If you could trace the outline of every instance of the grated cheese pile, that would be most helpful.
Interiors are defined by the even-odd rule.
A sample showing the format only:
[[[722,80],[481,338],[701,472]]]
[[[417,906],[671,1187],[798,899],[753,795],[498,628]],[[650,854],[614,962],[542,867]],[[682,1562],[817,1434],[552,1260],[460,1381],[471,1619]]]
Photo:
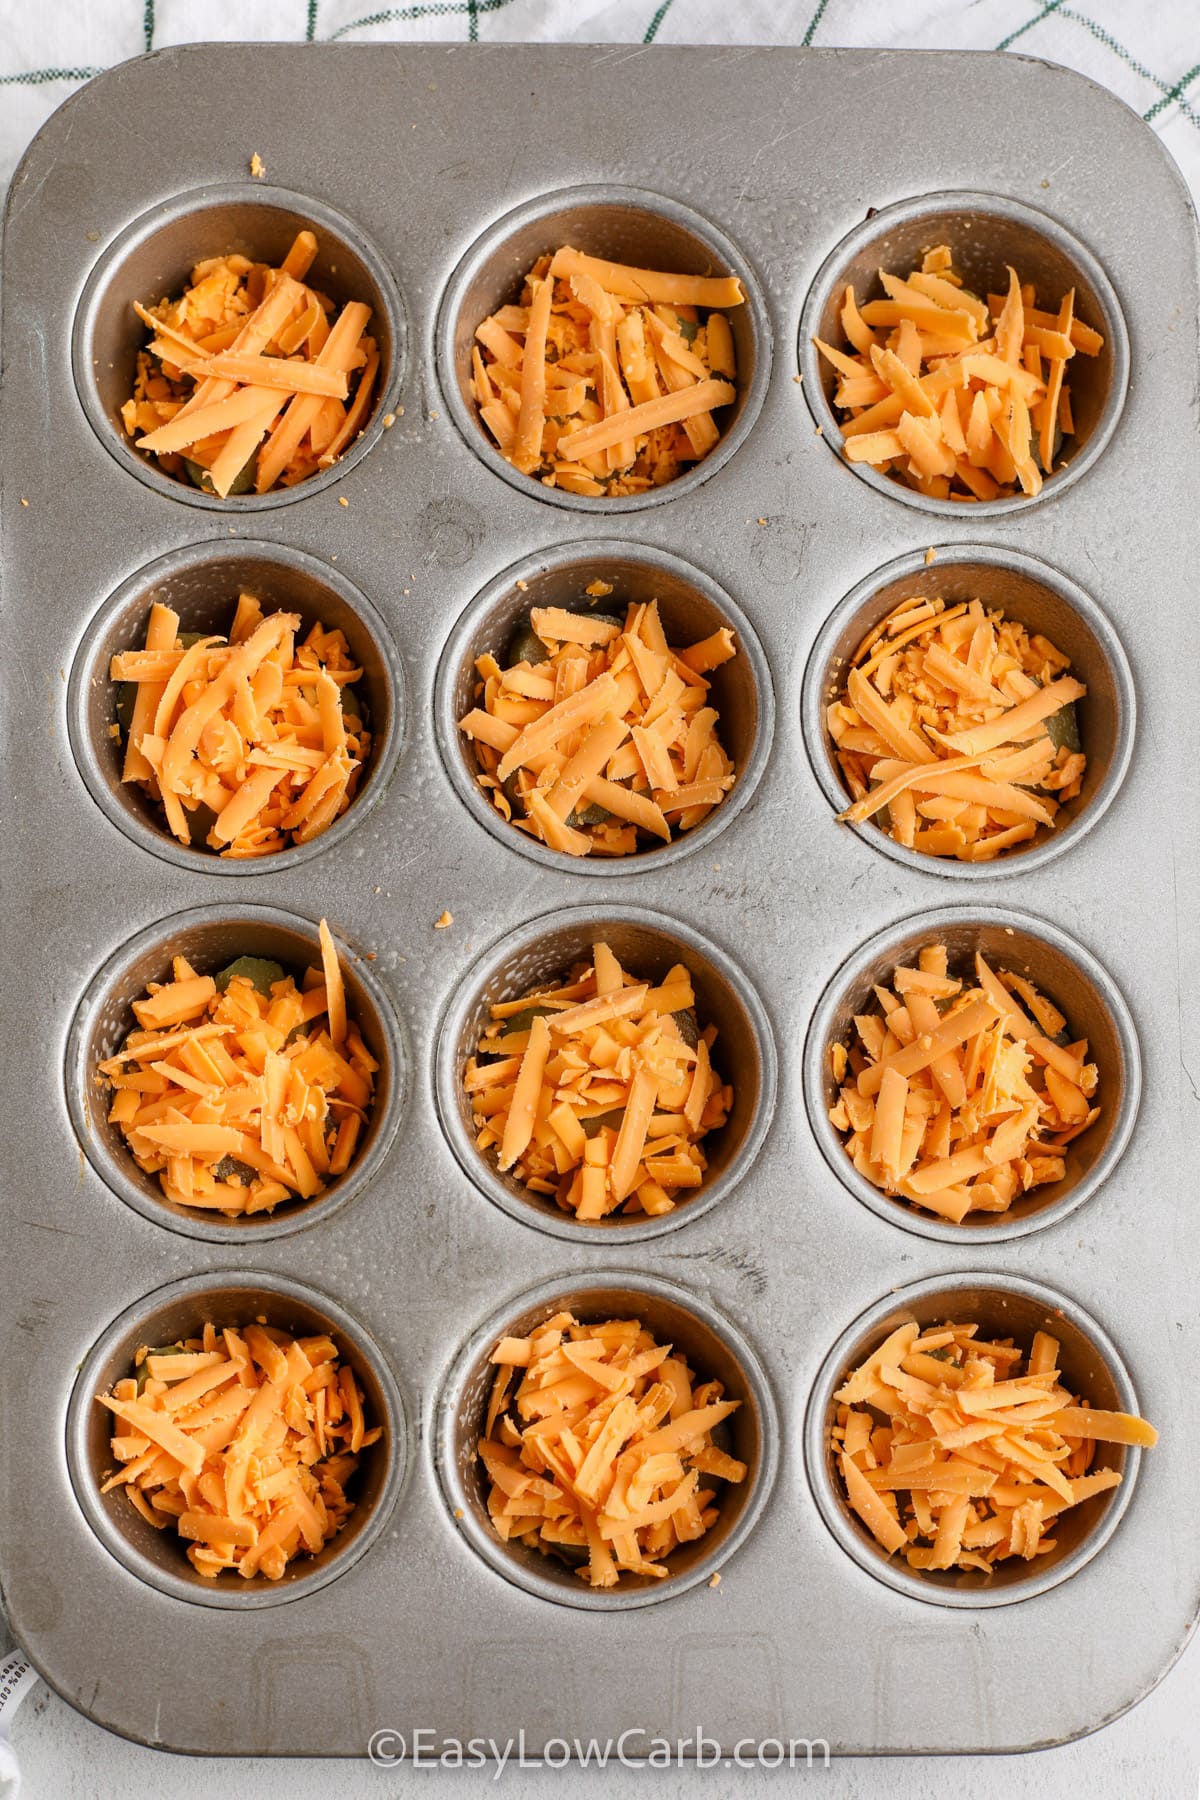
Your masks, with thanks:
[[[727,1122],[734,1095],[711,1064],[716,1027],[699,1028],[690,973],[682,964],[673,966],[658,987],[625,972],[607,943],[593,944],[593,962],[572,968],[566,983],[493,1004],[475,1056],[467,1060],[464,1077],[481,1151],[496,1150],[500,1170],[510,1170],[535,1193],[550,1196],[581,1221],[595,1222],[618,1210],[657,1215],[673,1209],[678,1196],[701,1186],[706,1165],[701,1139]]]
[[[532,609],[528,627],[516,631],[505,668],[490,653],[477,658],[477,704],[459,723],[476,750],[479,784],[503,818],[555,851],[575,856],[632,854],[650,840],[663,842],[700,824],[722,802],[735,780],[734,766],[716,733],[719,720],[706,675],[736,654],[732,631],[725,626],[683,650],[668,645],[655,602],[628,605],[624,619],[551,607]],[[612,593],[610,585],[594,581],[587,591],[594,596]]]
[[[576,1573],[592,1587],[613,1588],[625,1573],[663,1579],[671,1573],[665,1560],[678,1545],[700,1539],[718,1519],[717,1490],[704,1481],[743,1482],[748,1468],[714,1444],[713,1433],[738,1409],[717,1380],[698,1384],[685,1361],[635,1319],[584,1323],[562,1311],[524,1338],[502,1338],[491,1355],[497,1370],[478,1450],[490,1484],[487,1505],[498,1536],[577,1564]]]
[[[252,489],[259,493],[297,484],[333,464],[366,425],[380,362],[378,346],[366,331],[372,308],[353,300],[335,316],[334,303],[303,280],[319,253],[315,234],[302,230],[278,269],[234,253],[198,262],[182,295],[134,309],[152,337],[138,354],[133,394],[121,410],[126,433],[168,473],[223,498]]]
[[[519,303],[502,306],[476,329],[472,361],[472,390],[481,418],[508,462],[547,486],[590,497],[630,495],[665,485],[710,453],[722,435],[713,415],[736,399],[734,342],[725,310],[744,303],[744,291],[736,277],[702,277],[644,270],[613,263],[565,247],[539,259],[525,279]]]
[[[1062,437],[1075,432],[1066,369],[1076,354],[1099,355],[1105,339],[1075,316],[1075,291],[1069,290],[1054,313],[1037,310],[1035,292],[1010,266],[1008,294],[978,297],[965,288],[948,245],[927,251],[920,267],[904,278],[879,270],[884,296],[859,306],[852,286],[846,287],[839,321],[853,355],[814,338],[815,347],[840,376],[833,401],[842,412],[843,453],[850,462],[870,464],[930,497],[971,503],[1022,494],[1036,496],[1055,467]]]
[[[180,637],[178,614],[158,602],[151,607],[144,650],[114,654],[109,668],[112,681],[131,684],[134,697],[127,721],[122,781],[138,783],[162,807],[173,836],[189,846],[211,818],[203,841],[226,858],[253,859],[317,837],[347,809],[357,789],[372,741],[351,688],[360,677],[343,634],[316,623],[298,645],[299,615],[277,612],[264,619],[258,599],[241,593],[228,636]]]
[[[914,596],[900,602],[856,650],[844,687],[827,707],[826,722],[852,803],[839,817],[853,823],[874,818],[896,842],[925,854],[984,862],[1054,829],[1062,806],[1079,796],[1086,768],[1074,709],[1087,687],[1068,673],[1070,660],[1047,639],[975,600],[948,607],[943,599]]]
[[[1087,1040],[1066,1043],[1065,1017],[1024,976],[992,969],[978,952],[975,957],[976,987],[948,974],[947,946],[935,943],[919,951],[917,967],[896,967],[891,987],[875,986],[879,1010],[855,1017],[857,1044],[831,1046],[832,1071],[841,1091],[829,1119],[842,1132],[856,1169],[877,1187],[958,1224],[969,1212],[1003,1213],[1029,1189],[1061,1180],[1065,1174],[1064,1148],[1098,1119],[1099,1070],[1087,1060]]]
[[[896,1329],[847,1379],[837,1394],[830,1449],[845,1499],[884,1549],[919,1570],[961,1569],[990,1573],[997,1563],[1015,1556],[1030,1561],[1055,1549],[1054,1522],[1065,1510],[1120,1484],[1116,1468],[1090,1470],[1097,1442],[1153,1447],[1158,1433],[1138,1416],[1092,1409],[1062,1386],[1058,1369],[1059,1341],[1038,1330],[1027,1354],[1010,1340],[984,1342],[973,1322],[926,1329],[910,1322]]]
[[[199,1574],[215,1579],[225,1570],[277,1580],[296,1556],[316,1553],[342,1529],[356,1504],[345,1492],[358,1467],[361,1452],[381,1440],[383,1429],[366,1425],[361,1389],[329,1336],[294,1337],[259,1320],[240,1331],[205,1323],[202,1335],[161,1349],[141,1347],[135,1359],[136,1375],[118,1380],[110,1393],[96,1398],[117,1417],[110,1450],[120,1467],[101,1485],[104,1494],[119,1486],[142,1517],[158,1530],[172,1526],[188,1544],[187,1556]]]
[[[320,925],[323,969],[307,968],[299,985],[280,965],[258,957],[241,957],[215,977],[198,974],[183,956],[174,957],[170,981],[151,984],[132,1008],[138,1023],[115,1055],[99,1063],[97,1077],[113,1093],[108,1118],[119,1127],[139,1168],[158,1176],[165,1197],[177,1204],[237,1216],[268,1212],[294,1198],[311,1199],[348,1170],[371,1112],[377,1064],[354,1022],[347,1017],[343,976],[325,920]]]

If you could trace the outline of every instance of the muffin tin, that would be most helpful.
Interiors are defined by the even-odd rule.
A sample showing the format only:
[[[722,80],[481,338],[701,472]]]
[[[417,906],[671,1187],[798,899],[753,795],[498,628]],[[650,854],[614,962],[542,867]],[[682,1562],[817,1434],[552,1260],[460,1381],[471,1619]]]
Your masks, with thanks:
[[[1184,1643],[1200,1598],[1200,1545],[1185,1529],[1200,1470],[1188,1409],[1197,1348],[1186,1070],[1195,1036],[1195,710],[1179,700],[1196,554],[1196,237],[1183,187],[1156,140],[1121,104],[1073,74],[1013,57],[872,52],[220,46],[167,51],[91,82],[44,128],[12,184],[5,242],[3,433],[6,793],[4,941],[12,1076],[0,1144],[6,1289],[3,1594],[13,1629],[49,1681],[87,1714],[127,1736],[185,1751],[361,1755],[377,1728],[449,1738],[666,1737],[825,1739],[834,1752],[1018,1750],[1089,1732],[1149,1690]],[[1106,1136],[1019,1230],[929,1231],[856,1190],[822,1121],[820,1029],[871,962],[878,940],[1008,933],[1030,965],[1072,966],[1117,1074],[1105,1084]],[[800,321],[846,262],[873,256],[868,210],[921,241],[953,210],[1003,215],[1005,253],[1075,259],[1112,344],[1075,461],[1034,503],[931,512],[893,484],[855,478],[832,447]],[[821,1424],[840,1371],[892,1317],[973,1305],[996,1320],[1059,1326],[1093,1399],[1139,1406],[1163,1440],[1035,1580],[911,1581],[878,1559],[830,1487]],[[120,1029],[131,986],[178,948],[310,947],[323,914],[347,952],[351,993],[387,1065],[373,1139],[344,1185],[310,1207],[229,1226],[173,1213],[121,1158],[89,1081],[89,1060]],[[617,865],[560,861],[488,818],[454,722],[471,658],[537,590],[560,597],[601,565],[657,593],[701,634],[723,608],[739,628],[739,658],[720,672],[740,777],[729,801],[689,840]],[[820,726],[820,691],[854,621],[896,583],[966,580],[1054,620],[1087,673],[1092,792],[1058,838],[953,883],[960,866],[924,862],[832,819],[840,798]],[[452,1075],[481,995],[570,958],[599,923],[643,954],[681,954],[710,994],[743,1108],[714,1152],[713,1185],[648,1231],[629,1221],[588,1233],[514,1195],[473,1157]],[[516,1565],[485,1527],[470,1447],[488,1338],[565,1300],[581,1309],[636,1306],[740,1387],[751,1481],[663,1588],[596,1595],[556,1567]],[[180,1548],[146,1542],[93,1487],[105,1450],[93,1396],[159,1324],[244,1307],[337,1330],[393,1424],[347,1535],[260,1600],[197,1590]],[[244,581],[345,623],[369,670],[375,764],[354,806],[323,839],[250,867],[176,847],[117,780],[103,675],[157,591],[197,607]],[[740,396],[718,451],[647,503],[593,504],[520,479],[487,447],[461,389],[468,328],[568,228],[586,249],[744,275]],[[330,279],[375,301],[388,374],[369,430],[335,470],[285,493],[218,504],[140,465],[112,423],[136,340],[126,302],[169,288],[195,252],[275,248],[299,221],[318,229]]]

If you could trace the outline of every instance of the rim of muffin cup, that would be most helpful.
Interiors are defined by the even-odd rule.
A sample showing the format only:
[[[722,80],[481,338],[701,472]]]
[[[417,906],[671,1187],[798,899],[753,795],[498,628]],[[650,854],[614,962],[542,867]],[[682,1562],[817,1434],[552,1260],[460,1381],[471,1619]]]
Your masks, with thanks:
[[[147,488],[165,498],[201,509],[243,516],[277,508],[317,494],[344,479],[382,437],[384,416],[396,411],[405,371],[408,332],[404,301],[387,262],[368,234],[342,212],[318,199],[279,186],[242,182],[212,184],[168,196],[133,220],[100,252],[85,284],[74,317],[71,344],[72,371],[79,401],[92,430],[110,456]],[[333,465],[292,486],[220,498],[162,471],[153,456],[137,452],[118,414],[132,392],[137,350],[144,347],[147,332],[132,310],[134,300],[150,306],[180,290],[197,261],[237,251],[255,260],[284,256],[297,231],[314,229],[320,246],[310,276],[339,306],[356,299],[372,306],[367,329],[380,347],[380,374],[371,413],[361,432]]]
[[[507,934],[476,958],[457,983],[439,1023],[434,1074],[437,1111],[444,1136],[464,1174],[485,1198],[518,1222],[557,1237],[596,1248],[641,1243],[684,1227],[730,1196],[752,1168],[770,1128],[776,1100],[777,1060],[772,1028],[763,1004],[744,972],[723,949],[690,927],[642,907],[616,906],[561,909],[539,917]],[[659,1215],[613,1213],[598,1221],[580,1221],[551,1197],[535,1194],[513,1174],[499,1172],[494,1152],[477,1148],[470,1096],[463,1091],[463,1069],[474,1053],[492,1003],[524,997],[531,987],[563,977],[573,963],[588,959],[595,940],[609,941],[626,971],[660,978],[678,961],[688,966],[696,993],[696,1012],[702,1027],[713,1023],[719,1029],[712,1061],[734,1089],[733,1108],[725,1125],[702,1139],[708,1165],[701,1187],[677,1199],[673,1210]]]
[[[728,1316],[707,1300],[670,1280],[624,1268],[560,1274],[510,1298],[467,1338],[443,1380],[434,1411],[434,1452],[441,1493],[456,1528],[476,1555],[498,1575],[538,1599],[595,1613],[625,1612],[670,1599],[711,1580],[751,1535],[770,1498],[780,1458],[780,1421],[769,1377],[754,1347]],[[668,1341],[685,1357],[698,1381],[720,1378],[728,1396],[743,1402],[728,1422],[731,1453],[749,1465],[743,1484],[718,1483],[719,1519],[701,1539],[672,1551],[665,1579],[624,1574],[614,1589],[592,1588],[559,1559],[497,1536],[486,1509],[486,1477],[476,1453],[494,1372],[489,1356],[502,1335],[522,1335],[560,1310],[572,1311],[583,1322],[637,1316],[659,1342]]]
[[[471,816],[501,844],[552,870],[591,877],[620,877],[664,868],[711,844],[750,802],[769,763],[775,720],[774,689],[767,658],[752,624],[727,591],[701,570],[660,547],[613,538],[566,542],[523,557],[494,576],[463,611],[441,651],[435,680],[434,721],[438,750],[454,791]],[[733,629],[737,655],[707,675],[719,717],[717,731],[735,767],[735,784],[704,821],[687,832],[674,831],[671,842],[619,856],[592,854],[577,857],[552,849],[503,818],[477,782],[477,757],[458,724],[475,703],[475,658],[486,652],[502,656],[514,630],[537,604],[604,610],[611,596],[587,596],[585,587],[597,578],[612,582],[611,603],[623,609],[630,601],[659,600],[668,641],[698,642],[724,624]]]
[[[1094,955],[1064,930],[1026,913],[997,906],[959,906],[909,916],[872,936],[842,963],[817,1002],[804,1047],[802,1073],[804,1100],[810,1127],[827,1165],[848,1193],[882,1219],[922,1237],[963,1246],[1017,1239],[1059,1223],[1091,1199],[1111,1176],[1130,1142],[1140,1105],[1142,1074],[1138,1035],[1130,1010],[1116,982]],[[1066,1173],[1060,1181],[1029,1190],[1004,1213],[969,1213],[958,1225],[881,1190],[857,1170],[827,1112],[837,1098],[828,1054],[833,1043],[850,1040],[855,1014],[874,1007],[873,987],[929,943],[948,942],[951,972],[967,967],[979,947],[998,970],[1014,969],[1031,980],[1065,1015],[1074,1039],[1085,1035],[1099,1074],[1097,1100],[1102,1112],[1094,1124],[1064,1147]]]
[[[842,692],[851,657],[868,632],[909,594],[944,598],[953,604],[972,598],[1037,632],[1044,632],[1071,661],[1071,673],[1084,681],[1089,693],[1077,705],[1081,742],[1088,761],[1081,794],[1060,811],[1063,820],[1028,842],[978,863],[929,854],[898,844],[873,818],[845,826],[874,850],[914,871],[955,880],[982,880],[1040,869],[1082,840],[1102,820],[1121,789],[1133,756],[1137,721],[1136,688],[1122,642],[1101,608],[1080,585],[1052,565],[1014,548],[978,543],[955,543],[935,548],[932,563],[926,550],[909,551],[869,573],[842,598],[822,626],[809,654],[802,681],[800,711],[805,750],[819,787],[836,814],[851,806],[852,796],[837,765],[826,721],[826,706]]]
[[[254,1611],[311,1596],[353,1568],[378,1540],[402,1492],[409,1459],[409,1425],[399,1385],[378,1342],[356,1318],[328,1295],[291,1277],[268,1272],[231,1269],[189,1276],[165,1285],[132,1302],[105,1327],[84,1358],[72,1388],[66,1415],[66,1455],[70,1482],[80,1509],[100,1544],[133,1576],[172,1600],[232,1611]],[[383,1437],[363,1452],[352,1492],[355,1504],[343,1528],[315,1555],[294,1557],[279,1580],[227,1571],[214,1578],[202,1577],[187,1560],[185,1542],[174,1531],[155,1529],[140,1516],[119,1488],[102,1495],[101,1482],[114,1466],[110,1445],[112,1419],[95,1398],[131,1372],[138,1347],[198,1335],[205,1321],[242,1327],[261,1313],[271,1325],[305,1334],[329,1333],[362,1389],[368,1420],[383,1427]]]
[[[1095,464],[1115,434],[1126,399],[1130,372],[1130,336],[1114,285],[1094,254],[1057,217],[1012,198],[984,191],[940,190],[904,199],[873,211],[836,243],[816,274],[802,310],[797,347],[803,392],[815,423],[829,449],[846,470],[875,491],[924,513],[948,518],[1005,517],[1063,494]],[[900,479],[863,463],[850,464],[842,454],[842,422],[831,400],[836,377],[812,344],[815,335],[838,348],[844,342],[837,313],[845,286],[852,282],[861,300],[878,297],[878,268],[906,277],[915,258],[942,241],[949,241],[969,286],[993,292],[1006,287],[1006,264],[1011,262],[1024,282],[1033,277],[1044,307],[1053,299],[1043,284],[1056,285],[1059,299],[1074,286],[1077,316],[1102,333],[1106,343],[1097,358],[1077,357],[1072,362],[1095,365],[1071,380],[1072,408],[1077,424],[1068,461],[1048,478],[1036,498],[1021,494],[967,502],[925,496]],[[981,256],[971,256],[972,244],[983,244]]]
[[[1119,1468],[1122,1482],[1061,1514],[1054,1528],[1059,1547],[1029,1563],[1013,1558],[997,1565],[995,1572],[914,1570],[901,1558],[889,1556],[852,1511],[833,1463],[830,1430],[836,1411],[835,1393],[849,1373],[899,1325],[915,1319],[924,1330],[946,1322],[977,1323],[989,1335],[1010,1336],[1028,1348],[1035,1330],[1043,1329],[1060,1340],[1064,1385],[1094,1407],[1138,1414],[1137,1394],[1123,1356],[1107,1332],[1078,1302],[1046,1284],[1009,1274],[956,1271],[923,1279],[885,1293],[850,1323],[823,1358],[807,1404],[803,1437],[804,1460],[810,1490],[825,1526],[848,1557],[868,1575],[910,1599],[956,1609],[1000,1607],[1045,1594],[1078,1573],[1107,1545],[1133,1499],[1141,1458],[1139,1447],[1098,1443],[1093,1468]]]
[[[437,373],[446,407],[462,439],[486,467],[523,495],[578,513],[631,513],[688,495],[729,461],[752,430],[768,389],[773,350],[770,316],[758,278],[743,252],[716,224],[682,202],[640,187],[601,182],[578,185],[536,196],[504,214],[471,243],[451,275],[440,305],[435,331]],[[544,486],[536,476],[523,474],[504,458],[481,419],[469,391],[471,348],[476,327],[499,306],[517,300],[525,277],[537,258],[567,244],[588,254],[674,273],[735,275],[742,283],[746,302],[727,311],[737,360],[737,398],[716,417],[722,436],[708,455],[670,483],[632,495],[590,497]]]
[[[67,697],[68,736],[77,768],[93,801],[130,842],[179,868],[219,876],[278,875],[338,845],[365,820],[389,787],[403,746],[408,712],[403,666],[394,639],[381,614],[358,586],[338,569],[299,549],[266,541],[242,538],[206,540],[177,548],[134,572],[103,603],[85,630],[71,665]],[[343,812],[318,836],[257,857],[227,857],[201,843],[185,845],[172,835],[161,807],[135,782],[122,782],[123,740],[111,736],[120,684],[109,679],[109,660],[114,653],[142,648],[150,609],[156,602],[174,606],[183,629],[228,634],[240,590],[255,589],[266,614],[280,610],[300,613],[302,637],[316,623],[344,631],[352,658],[365,673],[351,691],[367,703],[371,748],[353,797]]]
[[[135,1022],[130,1003],[143,995],[147,981],[169,978],[172,957],[184,953],[201,973],[217,973],[240,955],[261,955],[281,963],[286,974],[322,966],[317,926],[312,920],[276,907],[220,902],[176,912],[138,931],[114,949],[91,980],[74,1010],[65,1055],[65,1095],[71,1123],[81,1149],[105,1188],[152,1223],[196,1239],[228,1245],[281,1237],[326,1220],[379,1177],[399,1128],[407,1094],[410,1059],[402,1025],[382,984],[367,962],[334,933],[346,987],[347,1012],[380,1065],[366,1131],[346,1172],[308,1200],[296,1196],[267,1212],[228,1218],[213,1209],[190,1208],[167,1199],[157,1177],[139,1169],[119,1127],[107,1121],[111,1092],[97,1077],[97,1063],[115,1054]]]

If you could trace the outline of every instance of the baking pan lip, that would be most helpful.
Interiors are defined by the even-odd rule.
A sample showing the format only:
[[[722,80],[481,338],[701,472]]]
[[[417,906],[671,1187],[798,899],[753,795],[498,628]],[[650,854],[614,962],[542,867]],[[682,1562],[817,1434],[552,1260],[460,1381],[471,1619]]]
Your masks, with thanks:
[[[439,305],[434,330],[434,363],[442,401],[465,444],[486,467],[527,498],[593,517],[634,513],[689,495],[724,466],[753,431],[769,389],[774,346],[771,314],[760,282],[746,255],[720,227],[687,204],[648,188],[620,183],[583,183],[534,195],[502,215],[474,239],[453,270]],[[486,258],[519,228],[570,207],[622,205],[675,223],[705,244],[743,283],[755,347],[754,372],[742,398],[740,414],[706,458],[674,481],[644,493],[595,499],[548,487],[519,471],[500,454],[463,398],[454,374],[456,321],[467,290]]]
[[[1130,339],[1122,307],[1111,279],[1093,253],[1057,217],[1011,197],[986,191],[945,189],[910,197],[876,210],[849,231],[832,248],[813,279],[800,316],[797,347],[803,392],[816,425],[839,464],[875,491],[917,511],[946,518],[1002,518],[1043,503],[1065,492],[1097,461],[1115,434],[1125,403],[1130,378]],[[857,251],[890,226],[900,226],[940,212],[966,209],[1001,217],[1045,237],[1085,273],[1102,311],[1113,360],[1111,381],[1101,416],[1086,443],[1063,468],[1055,472],[1035,498],[1020,494],[969,504],[926,496],[868,465],[849,465],[841,455],[842,425],[822,386],[819,357],[812,341],[832,288]]]
[[[1118,795],[1132,760],[1137,724],[1137,704],[1134,677],[1120,638],[1103,610],[1077,582],[1054,566],[1023,551],[1001,544],[946,542],[934,551],[940,568],[973,563],[1021,574],[1054,592],[1078,614],[1098,642],[1112,678],[1117,699],[1118,725],[1109,768],[1099,789],[1073,819],[1032,848],[979,864],[932,856],[902,846],[869,820],[849,827],[865,844],[915,872],[953,880],[975,881],[1035,872],[1074,845],[1099,823]],[[927,550],[910,551],[871,571],[840,600],[821,627],[806,664],[801,687],[801,728],[808,760],[821,791],[837,814],[846,808],[851,798],[837,777],[829,755],[824,715],[824,699],[831,656],[848,619],[890,582],[928,572]]]
[[[229,1612],[256,1611],[308,1598],[350,1570],[377,1541],[395,1510],[411,1465],[408,1416],[399,1384],[377,1339],[332,1296],[295,1278],[263,1270],[216,1268],[167,1283],[128,1305],[101,1331],[79,1368],[68,1400],[65,1423],[66,1457],[71,1488],[84,1517],[102,1547],[131,1574],[172,1599]],[[241,1589],[200,1587],[138,1556],[111,1523],[89,1470],[86,1445],[87,1423],[109,1347],[157,1306],[203,1294],[215,1287],[269,1292],[282,1300],[295,1299],[321,1313],[369,1361],[385,1402],[390,1464],[387,1478],[367,1522],[329,1563],[291,1583],[259,1587],[246,1583]]]
[[[407,370],[409,333],[405,302],[387,261],[364,230],[340,210],[313,196],[252,180],[210,183],[166,196],[135,217],[103,248],[89,272],[74,313],[71,331],[71,370],[77,398],[98,441],[116,463],[160,496],[205,511],[243,517],[285,506],[318,493],[343,480],[382,437],[384,416],[396,411]],[[364,428],[335,464],[288,488],[276,488],[264,494],[210,495],[157,469],[122,439],[102,404],[90,366],[89,349],[96,317],[105,297],[109,277],[125,255],[169,222],[222,205],[246,205],[292,212],[347,243],[368,270],[386,306],[392,339],[391,369]]]
[[[336,1185],[314,1203],[240,1225],[187,1214],[145,1194],[116,1158],[111,1169],[97,1153],[96,1140],[85,1097],[92,1073],[87,1060],[90,1021],[118,979],[144,950],[168,943],[172,935],[189,927],[243,922],[301,933],[317,948],[317,924],[306,916],[277,907],[231,900],[218,901],[167,914],[120,942],[96,971],[76,1003],[68,1034],[63,1066],[66,1106],[77,1144],[104,1188],[155,1226],[192,1238],[248,1252],[250,1244],[285,1237],[321,1224],[364,1191],[382,1170],[398,1134],[411,1089],[413,1065],[405,1030],[384,986],[365,959],[355,953],[354,972],[370,998],[388,1047],[394,1077],[376,1138]],[[339,948],[350,948],[337,936]]]
[[[1122,1410],[1137,1414],[1136,1391],[1123,1357],[1109,1334],[1078,1302],[1047,1284],[1009,1273],[954,1270],[891,1289],[849,1322],[822,1360],[807,1402],[803,1428],[803,1455],[808,1484],[820,1516],[834,1539],[864,1572],[895,1591],[928,1604],[962,1610],[989,1609],[1043,1596],[1078,1572],[1108,1543],[1132,1501],[1142,1455],[1138,1446],[1126,1447],[1122,1478],[1097,1525],[1064,1562],[1011,1586],[961,1591],[922,1581],[918,1574],[873,1554],[850,1523],[826,1471],[826,1429],[834,1391],[846,1373],[848,1357],[856,1345],[897,1309],[931,1296],[981,1288],[1026,1297],[1053,1314],[1057,1313],[1084,1336],[1099,1354],[1117,1389]]]
[[[775,730],[775,694],[770,666],[754,626],[729,593],[705,572],[671,552],[646,542],[609,537],[566,541],[525,556],[497,573],[477,594],[461,614],[440,652],[434,682],[434,732],[442,763],[456,794],[472,817],[501,844],[560,874],[613,878],[659,871],[710,845],[750,802],[768,766]],[[569,856],[548,847],[506,822],[486,798],[464,761],[454,699],[457,672],[472,650],[488,614],[523,579],[586,560],[605,558],[652,567],[698,590],[727,620],[738,639],[738,654],[746,657],[755,683],[758,711],[754,748],[743,772],[739,770],[733,789],[703,823],[687,833],[677,832],[669,844],[623,857]]]
[[[538,916],[491,943],[461,974],[438,1021],[434,1068],[434,1096],[442,1137],[474,1189],[520,1224],[595,1250],[642,1244],[687,1225],[736,1191],[762,1150],[771,1126],[777,1101],[778,1059],[771,1021],[754,985],[726,951],[689,924],[644,907],[599,904],[556,909]],[[543,1213],[510,1192],[483,1153],[467,1145],[456,1113],[461,1077],[457,1048],[462,1029],[484,978],[497,963],[535,945],[549,931],[588,924],[627,923],[666,935],[712,966],[733,991],[748,1015],[760,1057],[760,1095],[755,1114],[729,1166],[670,1212],[623,1224],[588,1224],[565,1214]]]
[[[675,1598],[707,1581],[740,1549],[766,1510],[777,1477],[781,1458],[781,1422],[768,1371],[750,1341],[723,1311],[682,1285],[654,1274],[612,1265],[576,1271],[565,1270],[513,1295],[470,1334],[441,1380],[433,1418],[433,1453],[440,1490],[455,1525],[481,1559],[502,1578],[538,1598],[570,1608],[601,1614],[638,1609]],[[660,1587],[597,1590],[580,1581],[577,1591],[505,1556],[503,1543],[476,1520],[457,1468],[452,1444],[462,1383],[476,1361],[491,1348],[514,1317],[566,1294],[616,1288],[659,1298],[688,1311],[727,1346],[737,1362],[759,1415],[759,1455],[754,1487],[741,1514],[719,1547],[685,1573],[668,1576]]]
[[[110,822],[140,848],[191,873],[224,877],[282,876],[313,857],[336,847],[372,811],[392,779],[407,737],[409,712],[403,664],[390,627],[368,596],[341,570],[304,550],[286,544],[240,536],[232,539],[204,539],[181,546],[132,572],[103,603],[87,625],[72,659],[66,699],[68,738],[76,767],[91,797]],[[376,748],[374,739],[365,781],[345,811],[320,836],[263,857],[242,859],[185,846],[172,837],[165,823],[157,830],[117,803],[101,770],[88,728],[89,673],[114,617],[142,592],[180,572],[227,560],[258,559],[290,567],[331,589],[356,614],[376,644],[392,688],[392,708],[386,731]]]
[[[1127,1149],[1136,1125],[1143,1085],[1140,1045],[1132,1014],[1119,987],[1102,963],[1076,938],[1040,917],[1008,907],[965,903],[907,915],[873,934],[839,966],[824,989],[812,1015],[803,1050],[801,1081],[809,1127],[827,1165],[846,1191],[886,1222],[921,1237],[973,1250],[1024,1237],[1059,1224],[1091,1199],[1110,1177]],[[1100,996],[1117,1032],[1126,1090],[1112,1136],[1095,1163],[1066,1195],[1039,1211],[1016,1218],[997,1215],[996,1222],[967,1227],[921,1213],[875,1188],[854,1166],[828,1120],[823,1104],[825,1067],[833,1020],[841,997],[881,953],[919,928],[934,937],[938,931],[978,923],[1013,929],[1041,939],[1083,971]]]

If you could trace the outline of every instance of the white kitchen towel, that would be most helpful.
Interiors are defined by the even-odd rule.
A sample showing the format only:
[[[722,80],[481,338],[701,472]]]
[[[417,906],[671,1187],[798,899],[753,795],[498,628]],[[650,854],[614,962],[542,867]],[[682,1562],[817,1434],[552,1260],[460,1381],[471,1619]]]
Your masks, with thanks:
[[[7,181],[28,142],[48,115],[81,83],[101,70],[140,53],[188,42],[223,40],[325,42],[550,41],[707,44],[712,43],[984,49],[1024,54],[1071,66],[1118,94],[1157,131],[1180,165],[1194,195],[1200,197],[1200,4],[1193,0],[1080,0],[1074,5],[1048,0],[436,0],[373,8],[367,0],[59,0],[37,7],[24,0],[0,0],[0,184]]]

